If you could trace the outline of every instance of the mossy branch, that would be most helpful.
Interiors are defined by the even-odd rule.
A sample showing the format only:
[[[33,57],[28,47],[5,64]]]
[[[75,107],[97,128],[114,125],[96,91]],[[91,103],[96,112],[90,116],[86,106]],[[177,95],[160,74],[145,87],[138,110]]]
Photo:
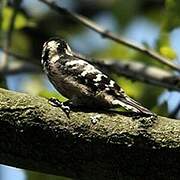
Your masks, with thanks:
[[[180,174],[180,121],[163,117],[158,117],[157,119],[143,118],[133,118],[125,115],[114,113],[72,112],[69,120],[62,111],[58,108],[53,107],[49,105],[46,99],[16,92],[0,89],[0,163],[27,169],[59,175],[67,176],[78,179],[120,179],[124,177],[151,177],[149,178],[158,177],[164,178],[173,176],[177,178]]]

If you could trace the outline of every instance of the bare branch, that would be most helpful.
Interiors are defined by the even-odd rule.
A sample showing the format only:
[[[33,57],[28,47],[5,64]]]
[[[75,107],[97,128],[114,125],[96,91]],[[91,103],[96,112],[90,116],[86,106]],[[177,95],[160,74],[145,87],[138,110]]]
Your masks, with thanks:
[[[126,38],[120,37],[114,33],[110,32],[109,30],[105,30],[105,29],[101,27],[97,24],[86,17],[83,16],[76,13],[74,13],[66,9],[59,6],[54,2],[50,0],[38,0],[44,3],[54,10],[61,14],[67,15],[76,21],[82,24],[96,32],[100,34],[102,37],[111,39],[112,40],[116,42],[124,45],[140,52],[145,54],[154,59],[175,70],[180,72],[180,68],[179,66],[172,63],[166,58],[162,56],[156,52],[150,49],[149,49],[142,45],[138,45],[135,43],[125,39]]]

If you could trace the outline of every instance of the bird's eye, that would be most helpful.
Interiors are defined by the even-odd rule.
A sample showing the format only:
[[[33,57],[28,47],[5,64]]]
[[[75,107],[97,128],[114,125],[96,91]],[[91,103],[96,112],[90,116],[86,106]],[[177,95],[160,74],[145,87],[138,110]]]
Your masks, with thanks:
[[[58,53],[60,53],[61,54],[66,52],[67,46],[65,42],[61,42],[60,44],[59,42],[57,49]]]
[[[64,48],[59,45],[58,45],[57,49],[58,53],[62,54],[63,53],[65,52]]]

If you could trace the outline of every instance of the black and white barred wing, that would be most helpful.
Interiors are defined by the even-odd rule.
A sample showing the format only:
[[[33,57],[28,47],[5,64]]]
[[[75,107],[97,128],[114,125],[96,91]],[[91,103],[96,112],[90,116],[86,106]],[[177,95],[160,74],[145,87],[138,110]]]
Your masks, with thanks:
[[[125,92],[112,80],[106,75],[99,70],[94,66],[87,62],[86,61],[77,59],[78,60],[73,60],[66,62],[65,66],[67,67],[67,71],[68,71],[75,75],[73,76],[76,77],[78,79],[79,83],[83,84],[90,88],[93,92],[104,91],[110,91],[114,90],[118,92],[121,90],[123,94]]]
[[[112,108],[119,107],[121,106],[127,110],[131,110],[135,112],[145,113],[147,114],[151,114],[151,112],[147,109],[143,107],[137,102],[126,95],[124,91],[121,87],[119,87],[117,83],[109,78],[108,76],[103,73],[94,66],[87,62],[83,60],[77,59],[78,60],[73,60],[66,62],[66,66],[70,72],[74,74],[74,77],[77,77],[78,83],[80,83],[84,85],[89,88],[89,92],[90,90],[95,97],[98,93],[103,93],[103,96]]]

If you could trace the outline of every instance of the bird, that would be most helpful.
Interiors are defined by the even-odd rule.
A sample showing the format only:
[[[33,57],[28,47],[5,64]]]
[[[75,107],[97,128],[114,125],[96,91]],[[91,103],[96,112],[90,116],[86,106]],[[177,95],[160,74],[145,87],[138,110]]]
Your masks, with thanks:
[[[83,58],[77,57],[68,44],[65,40],[58,38],[49,38],[43,45],[41,62],[42,66],[50,81],[58,92],[69,100],[65,102],[60,102],[58,99],[52,98],[49,99],[50,104],[61,107],[68,117],[71,109],[71,107],[85,108],[92,109],[114,109],[122,107],[126,110],[129,111],[144,115],[154,115],[151,111],[144,107],[138,102],[133,99],[127,95],[123,89],[112,79],[108,75],[104,73],[98,68]]]

